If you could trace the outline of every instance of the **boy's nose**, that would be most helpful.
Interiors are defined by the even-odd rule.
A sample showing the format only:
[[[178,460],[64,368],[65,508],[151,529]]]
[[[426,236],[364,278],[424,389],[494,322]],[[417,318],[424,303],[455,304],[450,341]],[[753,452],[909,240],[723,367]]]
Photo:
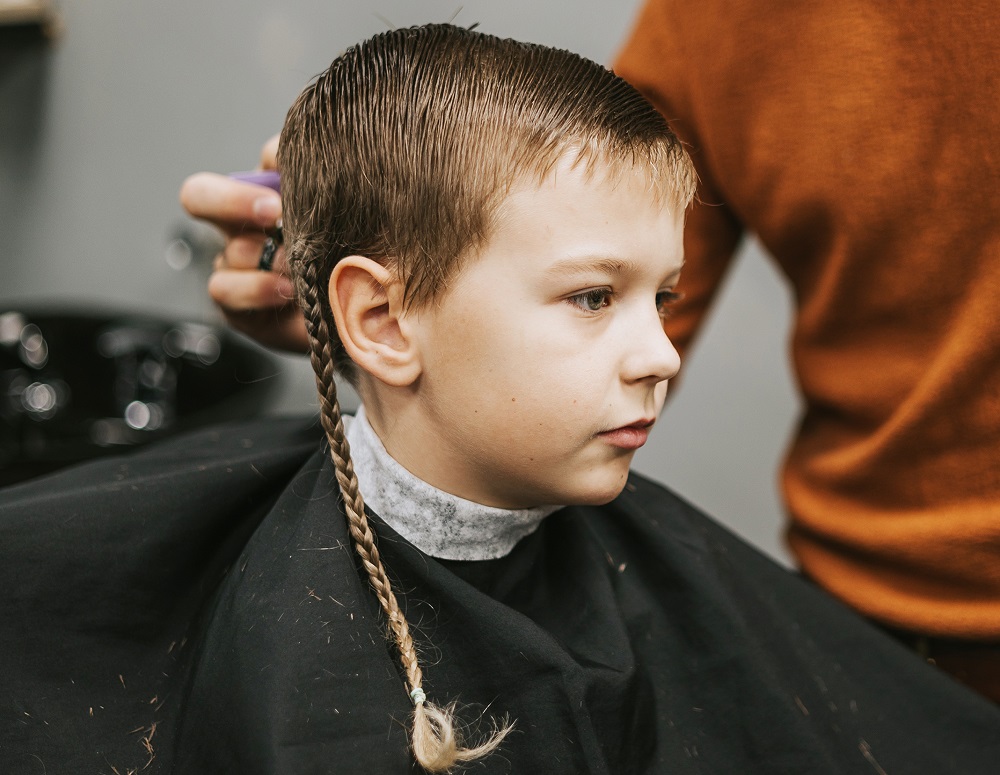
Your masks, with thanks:
[[[633,330],[629,339],[629,355],[626,361],[623,376],[628,382],[638,382],[642,381],[659,382],[673,378],[680,369],[680,356],[663,329],[662,320],[658,313],[648,319],[644,319],[639,330]]]

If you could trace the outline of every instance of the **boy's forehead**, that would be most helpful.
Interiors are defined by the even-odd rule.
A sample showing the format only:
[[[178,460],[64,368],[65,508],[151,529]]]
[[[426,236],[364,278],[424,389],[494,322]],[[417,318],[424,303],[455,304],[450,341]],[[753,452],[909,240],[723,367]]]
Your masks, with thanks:
[[[548,208],[557,207],[561,213],[583,213],[590,217],[600,217],[600,207],[608,207],[617,211],[621,207],[612,207],[612,203],[628,200],[629,205],[660,212],[675,214],[675,208],[658,195],[657,172],[646,165],[599,156],[575,154],[565,154],[541,176],[528,174],[519,176],[508,189],[497,207],[497,227],[511,219],[544,216]]]
[[[665,276],[671,272],[679,272],[683,259],[683,213],[660,201],[651,190],[647,171],[635,165],[617,165],[604,162],[590,166],[565,161],[558,165],[541,181],[526,179],[513,188],[498,207],[496,216],[477,255],[470,255],[471,263],[488,254],[510,265],[523,263],[526,256],[534,274],[548,275],[565,273],[562,267],[644,267]]]

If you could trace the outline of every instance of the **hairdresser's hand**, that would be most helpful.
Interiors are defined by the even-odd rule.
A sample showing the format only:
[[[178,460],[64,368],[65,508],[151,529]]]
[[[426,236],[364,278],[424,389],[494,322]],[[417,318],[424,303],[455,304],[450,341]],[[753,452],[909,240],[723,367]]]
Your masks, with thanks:
[[[227,241],[222,253],[217,257],[208,285],[209,294],[222,311],[231,326],[268,346],[292,351],[305,352],[309,347],[302,314],[294,298],[293,285],[288,275],[284,249],[279,248],[271,271],[259,271],[258,265],[265,237],[264,230],[274,227],[281,214],[280,195],[266,188],[234,180],[223,175],[204,172],[191,175],[183,184],[180,193],[181,203],[192,216],[209,221],[223,232]],[[275,135],[262,149],[260,167],[274,170],[278,139]]]

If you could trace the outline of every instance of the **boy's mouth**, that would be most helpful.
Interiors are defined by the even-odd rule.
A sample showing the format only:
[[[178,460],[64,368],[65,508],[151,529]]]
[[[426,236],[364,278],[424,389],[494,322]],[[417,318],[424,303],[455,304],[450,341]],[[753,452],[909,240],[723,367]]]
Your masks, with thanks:
[[[643,446],[648,438],[650,430],[656,419],[643,419],[632,423],[599,433],[597,437],[602,439],[612,446],[627,450],[634,450]]]

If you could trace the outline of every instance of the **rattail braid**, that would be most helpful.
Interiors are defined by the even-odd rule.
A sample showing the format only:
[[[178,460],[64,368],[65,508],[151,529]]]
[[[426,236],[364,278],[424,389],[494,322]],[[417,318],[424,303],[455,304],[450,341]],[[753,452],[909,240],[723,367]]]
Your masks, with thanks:
[[[321,409],[321,422],[327,437],[348,524],[355,548],[388,621],[405,671],[414,707],[411,743],[416,761],[428,772],[448,772],[458,763],[480,758],[494,751],[513,728],[512,724],[497,725],[487,742],[472,748],[462,748],[455,730],[454,704],[441,708],[427,701],[422,688],[422,674],[413,640],[405,616],[399,606],[378,550],[374,533],[368,522],[345,431],[334,378],[334,360],[329,328],[317,291],[319,279],[315,261],[296,261],[294,276],[300,303],[303,309],[310,342],[310,358],[316,377]]]

